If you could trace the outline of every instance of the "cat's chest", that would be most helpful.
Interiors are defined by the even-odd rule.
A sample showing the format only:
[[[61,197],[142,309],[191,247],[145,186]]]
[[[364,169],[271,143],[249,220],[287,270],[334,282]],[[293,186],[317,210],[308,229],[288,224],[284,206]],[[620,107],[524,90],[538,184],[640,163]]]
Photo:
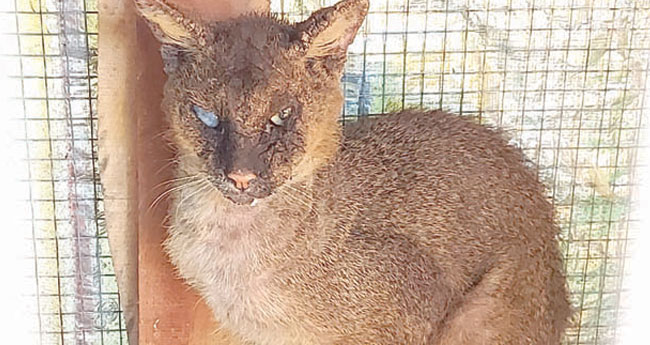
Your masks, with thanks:
[[[229,319],[239,323],[261,321],[259,311],[268,310],[273,297],[276,293],[275,282],[277,267],[272,267],[268,264],[269,244],[274,242],[268,237],[268,232],[278,224],[278,219],[261,207],[259,210],[249,209],[237,212],[217,212],[210,210],[203,212],[191,211],[175,219],[166,247],[172,261],[178,268],[180,275],[196,288],[221,320]],[[272,308],[278,311],[278,305]]]
[[[260,233],[260,224],[267,215],[258,210],[223,210],[205,207],[192,209],[176,215],[172,220],[166,247],[172,259],[179,269],[181,274],[194,283],[215,284],[222,280],[240,282],[250,276],[254,271],[259,269],[261,257],[260,250],[264,242]]]

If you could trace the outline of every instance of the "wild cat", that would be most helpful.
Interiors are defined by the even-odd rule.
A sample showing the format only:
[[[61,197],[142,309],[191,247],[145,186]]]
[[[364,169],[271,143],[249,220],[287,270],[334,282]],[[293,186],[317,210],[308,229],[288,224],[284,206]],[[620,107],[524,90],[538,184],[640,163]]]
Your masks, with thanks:
[[[340,81],[347,51],[368,10],[368,0],[347,0],[315,12],[304,22],[291,24],[270,16],[253,14],[222,22],[208,22],[186,16],[164,0],[138,0],[138,8],[163,46],[167,75],[163,106],[177,154],[175,171],[178,183],[172,194],[171,226],[165,248],[180,273],[206,300],[220,324],[250,344],[559,344],[570,312],[551,206],[533,169],[524,166],[524,156],[497,133],[468,120],[439,111],[407,111],[359,121],[341,128],[338,120],[342,104]]]

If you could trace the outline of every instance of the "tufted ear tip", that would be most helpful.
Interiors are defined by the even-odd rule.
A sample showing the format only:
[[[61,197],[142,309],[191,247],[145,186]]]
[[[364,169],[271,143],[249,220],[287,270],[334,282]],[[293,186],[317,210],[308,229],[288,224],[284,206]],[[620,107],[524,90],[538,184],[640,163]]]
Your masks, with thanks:
[[[135,0],[136,7],[141,16],[146,20],[155,36],[161,43],[175,45],[181,47],[186,47],[198,46],[204,44],[204,28],[200,23],[186,16],[167,0]]]
[[[344,11],[354,11],[359,13],[365,16],[367,13],[369,6],[369,0],[343,0],[334,5],[333,7],[337,8]]]
[[[343,0],[333,6],[321,9],[315,12],[306,20],[295,25],[300,33],[300,44],[306,49],[306,56],[312,58],[334,56],[344,57],[348,47],[353,41],[368,12],[369,4],[369,0]]]

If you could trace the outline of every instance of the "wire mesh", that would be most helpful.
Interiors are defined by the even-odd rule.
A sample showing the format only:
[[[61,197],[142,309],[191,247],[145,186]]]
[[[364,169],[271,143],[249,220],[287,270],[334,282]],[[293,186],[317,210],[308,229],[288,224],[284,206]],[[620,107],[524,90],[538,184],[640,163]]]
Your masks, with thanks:
[[[511,138],[539,168],[539,175],[555,205],[557,222],[562,228],[561,242],[573,305],[576,309],[574,325],[565,335],[564,344],[612,344],[616,342],[618,322],[626,291],[623,284],[629,244],[639,230],[639,219],[631,212],[635,204],[637,153],[641,148],[640,129],[647,126],[644,117],[648,66],[650,1],[614,0],[371,0],[369,15],[357,38],[350,48],[343,83],[345,102],[342,117],[344,122],[360,116],[376,115],[405,108],[443,109],[475,118],[486,125],[503,128]],[[337,1],[280,0],[271,2],[273,12],[290,20],[302,20],[313,10]]]
[[[25,215],[21,229],[24,233],[23,251],[29,264],[21,283],[33,317],[28,318],[33,335],[28,344],[127,344],[125,325],[119,303],[119,297],[104,225],[102,192],[98,177],[96,148],[97,132],[96,104],[97,100],[97,15],[96,0],[10,0],[0,4],[0,30],[4,43],[0,62],[13,92],[4,112],[15,124],[17,140],[21,141],[22,166],[20,183],[23,193],[21,200]]]
[[[566,333],[565,344],[612,344],[616,341],[619,316],[625,300],[625,260],[640,226],[634,213],[637,160],[641,129],[647,126],[644,116],[648,70],[650,0],[371,0],[370,14],[350,50],[343,83],[345,99],[342,121],[411,107],[440,108],[473,117],[484,124],[501,127],[537,166],[556,208],[573,305],[577,311],[574,326]],[[0,3],[0,32],[10,43],[2,48],[0,68],[9,74],[13,93],[5,112],[14,119],[24,146],[23,174],[24,246],[30,266],[22,283],[31,303],[34,344],[127,344],[127,339],[102,216],[102,193],[97,174],[96,143],[96,66],[97,20],[96,0],[13,0]],[[272,0],[272,11],[291,20],[303,19],[314,9],[333,4],[335,0]]]

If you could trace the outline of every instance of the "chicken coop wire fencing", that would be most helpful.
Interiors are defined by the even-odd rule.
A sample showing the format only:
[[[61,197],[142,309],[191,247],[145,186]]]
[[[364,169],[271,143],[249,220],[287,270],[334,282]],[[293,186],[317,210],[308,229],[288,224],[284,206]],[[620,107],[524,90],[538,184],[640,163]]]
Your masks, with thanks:
[[[3,104],[3,117],[10,117],[11,132],[20,144],[16,146],[20,157],[18,186],[21,209],[19,228],[7,231],[19,231],[21,242],[16,244],[24,255],[23,262],[17,263],[22,279],[11,283],[20,285],[25,308],[31,312],[21,318],[30,331],[29,340],[22,339],[21,344],[128,344],[114,272],[104,225],[102,191],[99,181],[97,154],[97,15],[96,0],[0,0],[0,71],[9,93],[7,104]]]
[[[624,284],[625,264],[639,229],[639,216],[633,212],[636,202],[638,153],[641,148],[641,129],[646,127],[647,93],[650,1],[611,0],[371,0],[369,14],[350,50],[343,80],[345,103],[341,118],[344,123],[359,116],[372,116],[406,108],[441,109],[471,117],[484,124],[504,129],[512,143],[522,149],[530,161],[539,167],[539,177],[548,188],[548,195],[554,202],[556,219],[562,230],[561,243],[572,303],[576,310],[574,323],[562,341],[566,344],[614,344],[617,339],[617,329],[624,325],[623,315],[627,290]],[[290,21],[300,20],[319,7],[333,4],[337,0],[280,0],[271,2],[273,12]]]
[[[449,110],[503,130],[539,169],[539,175],[555,205],[572,302],[577,311],[574,324],[565,337],[564,344],[614,344],[626,304],[625,264],[639,227],[639,217],[634,213],[637,172],[642,129],[648,126],[644,117],[648,68],[650,1],[520,0],[371,0],[370,14],[350,50],[343,82],[345,104],[341,119],[346,122],[360,116],[372,116],[408,107]],[[19,283],[31,312],[27,317],[35,344],[128,344],[104,226],[102,192],[97,173],[96,80],[97,15],[96,0],[11,0],[0,2],[0,68],[12,92],[5,110],[21,148],[20,182],[23,215],[20,227],[25,268]],[[310,12],[336,1],[296,0],[272,0],[272,12],[292,21],[304,19]]]

